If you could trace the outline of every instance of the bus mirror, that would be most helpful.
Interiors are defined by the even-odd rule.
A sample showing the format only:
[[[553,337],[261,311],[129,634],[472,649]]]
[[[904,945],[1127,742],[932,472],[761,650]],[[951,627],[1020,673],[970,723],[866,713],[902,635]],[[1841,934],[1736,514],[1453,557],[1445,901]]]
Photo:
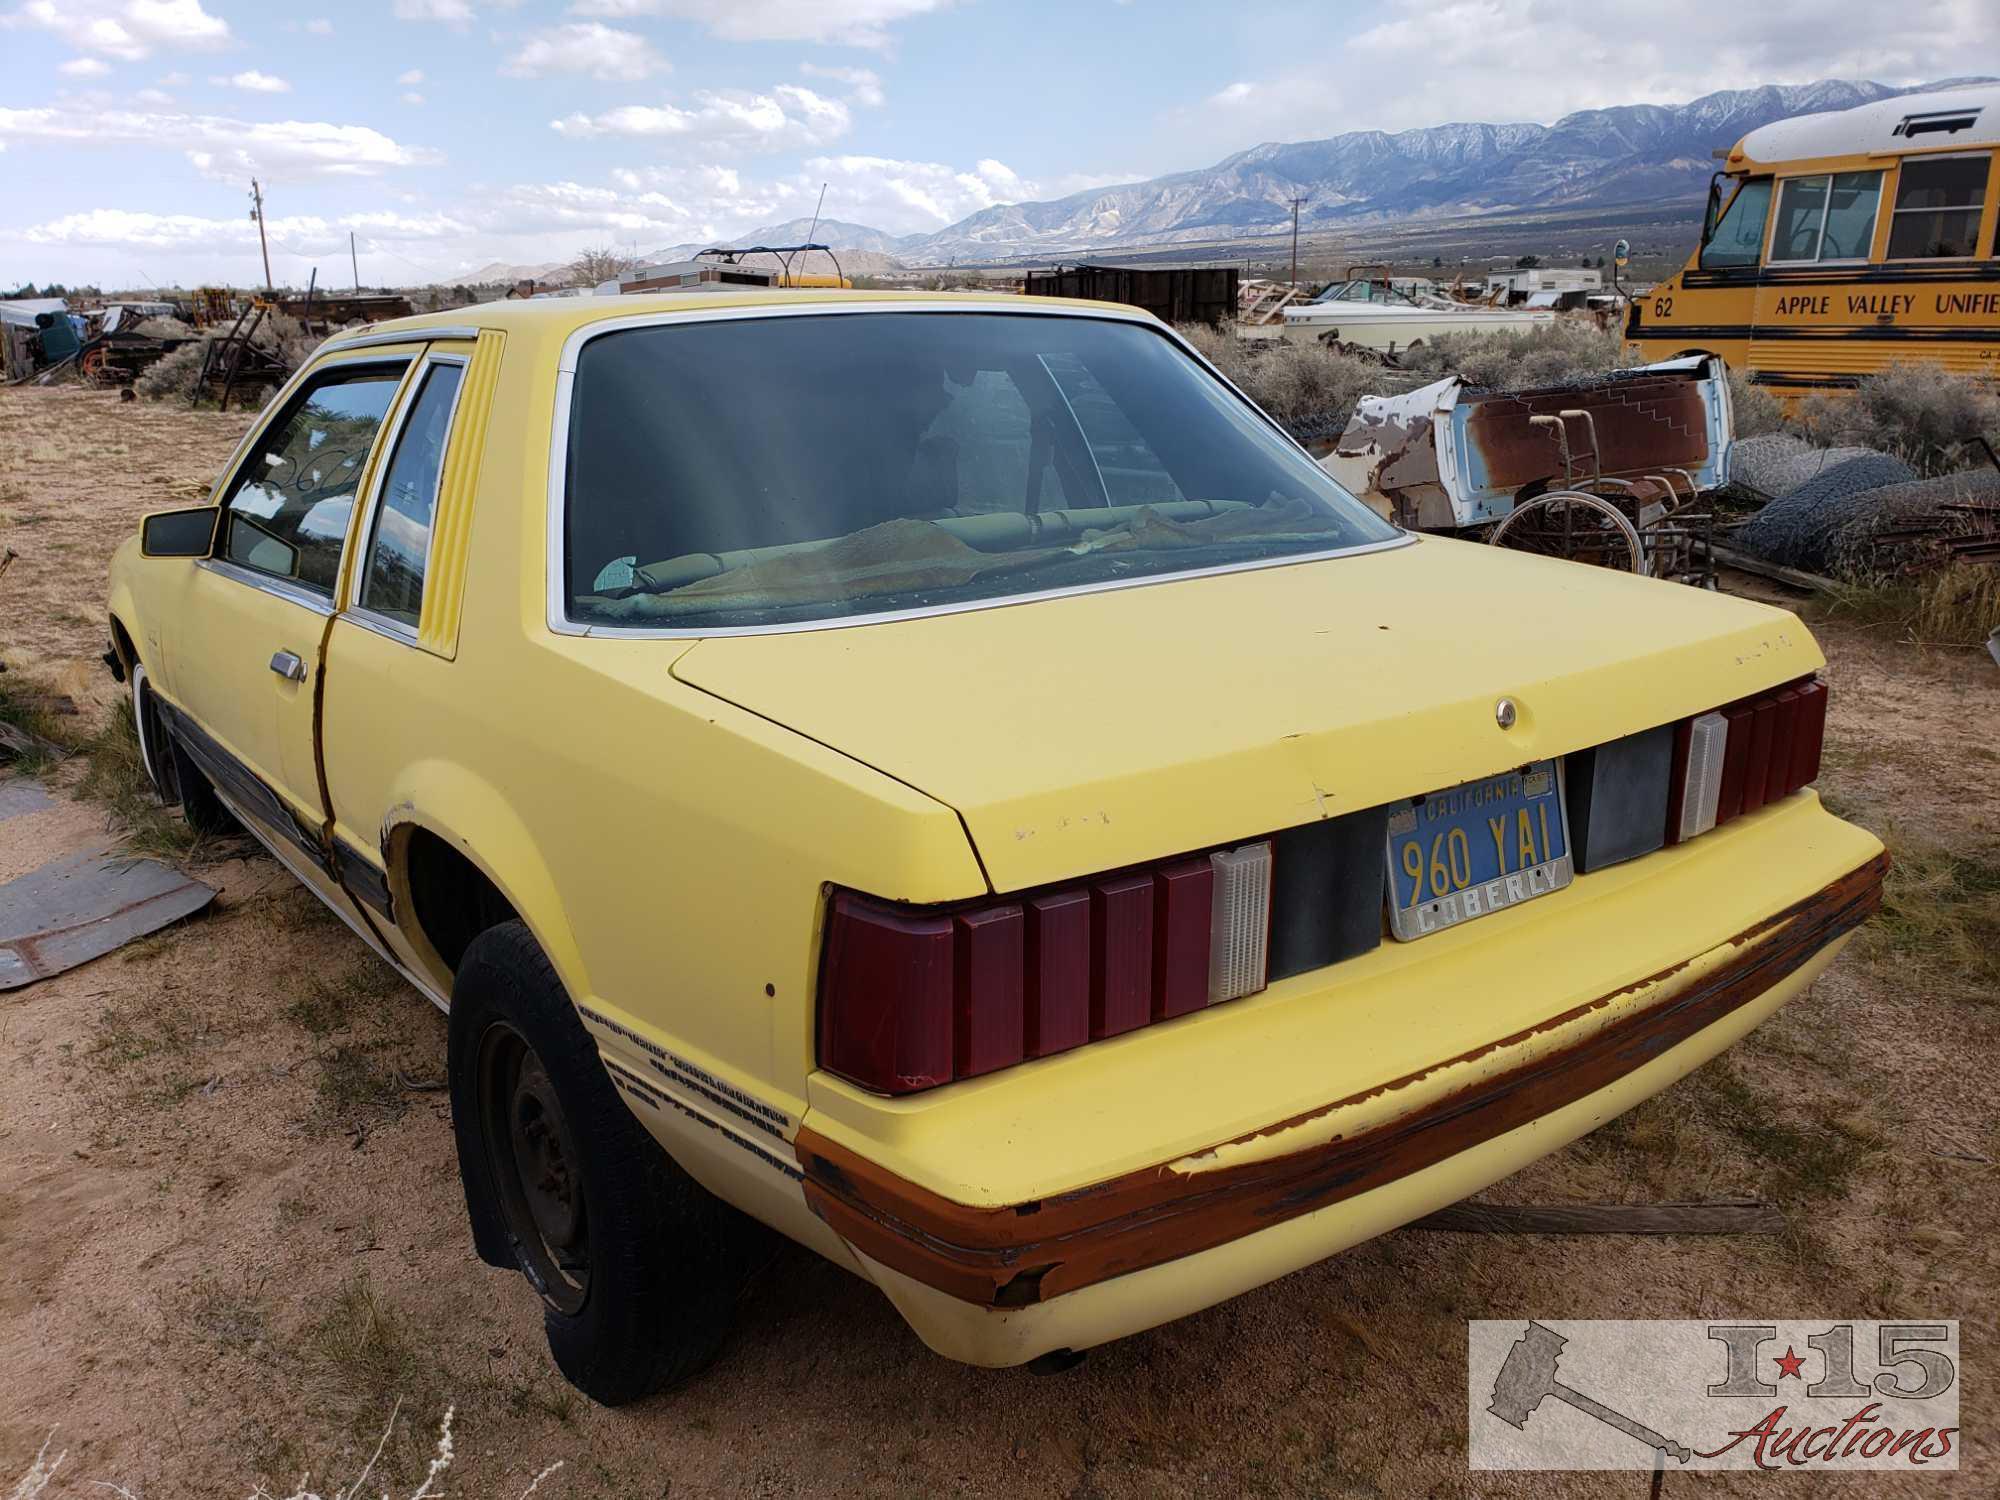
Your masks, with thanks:
[[[1705,247],[1711,240],[1720,218],[1722,208],[1721,173],[1712,174],[1708,193],[1700,244]]]

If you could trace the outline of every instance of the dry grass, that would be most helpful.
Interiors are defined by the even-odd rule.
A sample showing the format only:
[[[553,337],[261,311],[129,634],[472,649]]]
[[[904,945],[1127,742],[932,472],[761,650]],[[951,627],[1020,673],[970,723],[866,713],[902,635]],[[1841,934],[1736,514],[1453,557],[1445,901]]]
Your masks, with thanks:
[[[1448,334],[1401,357],[1401,367],[1424,382],[1455,374],[1463,377],[1469,385],[1489,390],[1522,390],[1598,377],[1629,364],[1622,335],[1617,329],[1600,329],[1591,321],[1560,319],[1553,323],[1522,332]]]
[[[1889,630],[1909,644],[1930,647],[1984,648],[1990,633],[2000,626],[2000,568],[1961,561],[1921,577],[1839,585],[1807,603],[1808,618],[1846,621]]]
[[[31,776],[45,774],[65,757],[84,747],[90,735],[87,726],[78,715],[62,713],[57,706],[63,696],[52,678],[45,673],[11,670],[0,673],[0,723],[21,731],[43,742],[10,759],[0,751],[0,759]]]
[[[1766,387],[1751,384],[1741,371],[1731,367],[1728,371],[1734,437],[1743,438],[1772,434],[1787,430],[1784,406]]]
[[[1989,1003],[2000,1001],[2000,858],[1968,853],[1891,829],[1884,835],[1894,861],[1885,886],[1882,913],[1863,934],[1863,950],[1907,980],[1915,977],[1959,995]]]
[[[1337,436],[1345,428],[1357,401],[1364,395],[1406,389],[1412,382],[1378,363],[1317,344],[1239,338],[1232,329],[1217,329],[1204,325],[1184,325],[1179,331],[1259,406],[1302,440]]]
[[[1805,439],[1821,446],[1860,445],[1895,455],[1926,477],[1952,473],[1986,460],[1978,440],[2000,434],[2000,395],[1990,380],[1953,373],[1933,363],[1898,364],[1862,380],[1852,394],[1814,393],[1799,404],[1792,423]]]

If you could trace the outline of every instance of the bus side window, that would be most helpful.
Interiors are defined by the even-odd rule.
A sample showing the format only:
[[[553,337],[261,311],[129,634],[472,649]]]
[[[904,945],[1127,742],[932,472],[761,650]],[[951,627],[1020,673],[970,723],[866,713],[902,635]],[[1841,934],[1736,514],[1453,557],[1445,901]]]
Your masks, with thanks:
[[[1976,255],[1975,235],[1982,212],[1991,158],[1985,153],[1905,159],[1900,170],[1888,249],[1888,259],[1959,258]]]
[[[1703,269],[1755,267],[1761,259],[1765,228],[1772,192],[1772,179],[1758,178],[1745,181],[1724,211],[1712,235],[1699,253],[1699,266]]]

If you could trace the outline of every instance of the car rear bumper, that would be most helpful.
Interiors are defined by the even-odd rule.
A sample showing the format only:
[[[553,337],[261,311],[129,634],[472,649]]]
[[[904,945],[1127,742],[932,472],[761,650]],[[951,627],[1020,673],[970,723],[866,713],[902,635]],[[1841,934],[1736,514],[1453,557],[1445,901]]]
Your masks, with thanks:
[[[1082,1349],[1209,1306],[1470,1194],[1611,1119],[1713,1057],[1811,984],[1852,930],[1877,909],[1886,861],[1875,841],[1811,808],[1814,823],[1842,831],[1845,851],[1863,862],[1697,955],[1562,1009],[1527,1029],[1206,1148],[1023,1201],[965,1203],[899,1173],[806,1122],[795,1142],[808,1202],[934,1350],[974,1364],[1013,1365],[1054,1349]]]

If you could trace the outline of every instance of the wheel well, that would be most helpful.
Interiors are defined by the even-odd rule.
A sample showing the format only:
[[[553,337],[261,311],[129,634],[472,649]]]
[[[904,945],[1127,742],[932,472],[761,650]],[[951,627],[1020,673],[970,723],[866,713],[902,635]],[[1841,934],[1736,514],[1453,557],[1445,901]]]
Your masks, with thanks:
[[[113,651],[117,654],[127,677],[135,665],[139,664],[139,658],[128,631],[114,614],[110,619],[111,643]]]
[[[423,937],[447,968],[454,974],[467,948],[479,934],[503,922],[517,919],[517,913],[491,880],[465,854],[429,829],[415,828],[408,833],[404,861],[412,912]]]

